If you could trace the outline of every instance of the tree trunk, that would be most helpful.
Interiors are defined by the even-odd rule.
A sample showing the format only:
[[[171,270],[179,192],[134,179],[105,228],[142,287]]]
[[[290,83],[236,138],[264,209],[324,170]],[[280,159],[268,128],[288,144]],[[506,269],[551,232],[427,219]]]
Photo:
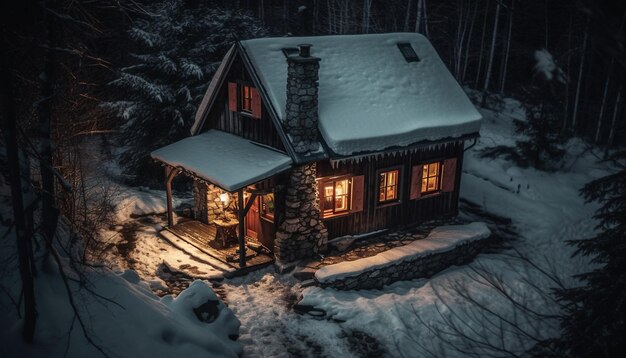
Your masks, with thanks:
[[[567,69],[565,85],[565,99],[564,103],[563,124],[562,128],[565,129],[567,128],[569,110],[570,100],[570,95],[571,61],[571,55],[568,55],[567,58],[567,66],[566,64]],[[573,13],[570,13],[569,29],[568,34],[568,46],[567,48],[569,52],[572,47],[572,35],[571,37],[573,26]]]
[[[621,100],[622,88],[621,84],[618,90],[617,96],[614,108],[612,120],[607,143],[607,148],[614,145],[615,133],[617,120],[620,109]]]
[[[465,79],[468,65],[469,61],[469,51],[471,47],[471,42],[473,35],[473,31],[478,11],[478,6],[479,2],[477,1],[475,4],[468,36],[465,53],[464,60],[463,70],[461,76],[461,82],[463,83]]]
[[[421,27],[420,29],[421,25],[422,14],[423,2],[425,0],[417,0],[416,17],[415,27],[415,31],[416,33],[420,33]]]
[[[509,19],[506,49],[504,53],[504,57],[503,62],[501,74],[502,77],[500,89],[500,93],[503,94],[506,82],[506,78],[508,69],[508,63],[511,44],[512,33],[513,19],[514,0],[511,0],[511,6],[509,9]]]
[[[364,0],[363,9],[363,23],[362,27],[363,27],[362,31],[367,34],[369,32],[369,28],[370,12],[371,8],[372,0]],[[347,11],[347,3],[346,5],[346,13]]]
[[[409,23],[411,10],[412,2],[414,0],[407,0],[407,7],[405,16],[405,20],[403,30],[404,32],[408,32],[409,30]]]
[[[54,79],[55,54],[53,50],[48,50],[55,47],[53,21],[51,17],[47,15],[46,10],[42,8],[42,31],[45,49],[44,70],[39,76],[41,83],[41,96],[38,107],[39,165],[41,176],[42,202],[42,230],[46,245],[46,257],[48,257],[57,225],[58,217],[58,210],[56,204],[54,174],[52,170],[53,166],[53,160],[51,130],[52,102],[53,104],[55,77]]]
[[[474,87],[478,89],[479,85],[480,76],[482,68],[482,63],[484,50],[484,46],[486,30],[487,25],[488,11],[489,1],[487,1],[487,4],[484,10],[485,12],[483,21],[483,25],[481,34],[481,39],[479,55],[479,61],[477,67],[475,83]]]
[[[423,18],[424,34],[427,38],[429,36],[428,19],[427,9],[426,0],[422,0],[423,8],[422,12],[423,14]]]
[[[546,51],[548,48],[548,29],[549,22],[548,19],[548,0],[545,0],[543,6],[544,25],[545,35],[545,45]]]
[[[500,8],[501,6],[498,1],[496,8],[495,18],[494,23],[492,35],[491,46],[486,75],[484,84],[483,89],[482,106],[484,107],[486,104],[486,96],[488,89],[492,70],[496,44],[497,34],[499,19]]]
[[[458,17],[459,15],[459,20],[457,31],[457,36],[454,54],[454,73],[455,77],[459,82],[461,73],[461,65],[463,53],[463,48],[465,40],[469,19],[470,5],[468,4],[466,13],[464,7],[464,3],[462,0],[460,3]]]
[[[582,48],[582,52],[577,82],[576,89],[573,112],[572,115],[572,129],[574,133],[576,133],[577,119],[581,88],[584,65],[585,65],[586,52],[588,36],[588,20],[585,27]]]
[[[31,262],[32,257],[31,246],[33,235],[32,227],[28,225],[25,211],[23,193],[27,189],[23,186],[31,178],[24,178],[20,168],[20,158],[17,137],[17,124],[15,104],[13,98],[11,81],[5,58],[6,54],[3,48],[0,54],[0,76],[2,85],[0,87],[1,98],[4,109],[2,127],[5,135],[7,162],[11,192],[18,254],[19,270],[22,282],[22,293],[24,300],[24,325],[22,333],[23,339],[27,342],[33,342],[36,320],[36,311],[34,287],[34,281]]]
[[[599,140],[601,131],[603,115],[605,110],[608,90],[610,84],[611,74],[613,64],[614,60],[612,58],[608,71],[607,76],[604,87],[602,99],[598,116],[598,121],[594,138],[594,142],[598,144]]]
[[[288,20],[288,9],[287,0],[283,0],[282,9],[282,17],[283,33],[285,34],[288,32],[289,28],[287,18]]]

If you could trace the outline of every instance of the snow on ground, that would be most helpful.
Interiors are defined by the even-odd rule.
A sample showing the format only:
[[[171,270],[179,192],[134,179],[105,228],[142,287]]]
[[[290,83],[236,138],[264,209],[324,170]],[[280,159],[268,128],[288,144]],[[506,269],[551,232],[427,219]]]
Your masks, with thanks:
[[[368,333],[379,338],[392,355],[429,355],[464,356],[451,345],[442,343],[447,339],[459,349],[467,348],[455,334],[460,332],[480,342],[474,344],[474,350],[483,354],[491,353],[487,345],[501,346],[500,336],[504,336],[504,349],[516,354],[534,344],[525,334],[535,337],[548,337],[557,333],[557,321],[531,317],[520,308],[516,308],[489,282],[502,283],[505,291],[518,301],[543,314],[553,314],[559,310],[549,297],[542,296],[556,283],[521,260],[512,258],[512,249],[500,253],[482,254],[469,266],[452,267],[430,279],[396,283],[381,290],[342,292],[331,289],[307,288],[302,303],[324,309],[332,318],[345,321],[343,328],[362,327]],[[530,168],[522,169],[502,159],[480,159],[477,154],[480,149],[489,146],[515,143],[510,116],[520,116],[514,101],[507,101],[507,113],[499,114],[483,110],[485,119],[478,145],[466,154],[461,196],[488,211],[511,219],[521,237],[510,245],[549,273],[553,273],[567,285],[575,284],[570,276],[588,269],[590,265],[585,258],[569,258],[574,251],[564,241],[592,235],[595,222],[592,217],[596,205],[585,205],[577,192],[586,182],[609,173],[606,164],[599,164],[597,159],[581,142],[574,140],[569,143],[569,156],[564,170],[556,173],[543,173]],[[501,321],[498,316],[514,323],[498,326]],[[541,289],[533,289],[534,284]]]
[[[390,355],[395,356],[462,356],[448,341],[460,349],[467,348],[457,336],[460,332],[477,341],[472,349],[485,355],[490,353],[489,345],[499,346],[503,335],[507,352],[518,353],[533,344],[527,337],[548,337],[557,333],[557,322],[552,319],[539,319],[504,299],[499,287],[517,301],[542,314],[554,314],[559,310],[542,291],[555,286],[554,282],[524,261],[513,257],[516,251],[503,248],[498,251],[480,254],[471,265],[450,268],[429,279],[398,282],[379,290],[345,291],[315,288],[301,289],[293,276],[277,274],[270,268],[212,285],[241,322],[240,341],[245,356],[338,356],[345,357]],[[94,312],[88,318],[98,338],[114,351],[123,350],[125,356],[162,356],[178,354],[211,355],[208,350],[221,346],[224,352],[237,352],[241,347],[224,340],[224,332],[213,333],[198,321],[190,320],[189,308],[212,294],[199,282],[190,291],[175,298],[159,298],[149,291],[165,290],[164,267],[190,265],[201,271],[210,270],[157,236],[165,219],[161,213],[165,211],[163,191],[123,188],[119,197],[117,224],[108,231],[110,248],[107,262],[118,274],[107,273],[94,280],[94,289],[107,297],[115,297],[126,309],[108,306],[93,298],[84,302]],[[507,244],[568,285],[576,284],[569,276],[587,269],[590,265],[585,258],[570,258],[573,251],[564,241],[593,234],[595,205],[585,205],[577,192],[585,183],[609,173],[610,168],[600,162],[581,141],[570,140],[566,163],[560,172],[548,173],[518,167],[502,159],[481,159],[477,151],[488,146],[514,143],[511,118],[521,116],[514,101],[507,101],[504,112],[483,111],[484,120],[479,143],[466,153],[461,197],[489,212],[512,219],[520,238]],[[60,319],[69,313],[58,276],[43,272],[36,289],[46,297],[39,306],[42,344],[24,349],[19,339],[14,307],[1,295],[3,314],[13,323],[0,325],[1,337],[0,356],[13,356],[17,350],[27,349],[27,355],[62,355],[70,322]],[[71,336],[70,356],[93,355],[76,326]],[[291,306],[302,296],[299,304],[312,306],[326,313],[325,319],[296,314]],[[4,275],[1,279],[4,286],[17,287],[17,278]],[[172,302],[188,300],[182,315]],[[234,327],[234,321],[227,320],[222,327]],[[59,341],[50,352],[47,343]],[[16,264],[14,257],[5,262]],[[175,198],[181,203],[189,198]]]
[[[216,289],[241,321],[241,341],[245,356],[362,356],[384,352],[393,356],[437,355],[462,356],[444,341],[458,344],[460,339],[440,333],[447,327],[483,340],[476,350],[485,354],[491,353],[486,345],[499,345],[502,328],[507,349],[516,354],[533,344],[523,335],[546,337],[556,334],[558,328],[556,320],[538,320],[513,307],[493,285],[501,282],[504,291],[520,302],[543,314],[552,314],[558,311],[553,302],[532,284],[545,291],[556,284],[522,260],[511,257],[515,251],[503,249],[499,252],[482,254],[470,265],[450,268],[429,279],[398,282],[379,290],[346,291],[342,292],[331,289],[309,288],[302,290],[290,275],[278,275],[270,268],[240,278],[225,280]],[[570,276],[590,267],[585,258],[570,258],[574,249],[564,244],[565,240],[585,237],[593,233],[595,205],[585,205],[577,192],[588,181],[607,174],[610,169],[604,164],[600,164],[592,151],[579,141],[570,141],[566,163],[561,171],[553,173],[540,172],[530,168],[520,168],[502,159],[481,159],[477,152],[485,147],[516,142],[510,119],[521,116],[514,101],[507,101],[505,110],[501,113],[482,111],[485,118],[479,143],[466,153],[462,183],[462,198],[494,214],[511,218],[520,238],[509,244],[549,273],[553,272],[567,284],[574,284]],[[156,281],[152,287],[158,287],[157,265],[145,265],[141,262],[160,262],[155,257],[172,251],[172,247],[157,236],[162,220],[153,215],[152,221],[128,218],[126,224],[135,223],[140,226],[134,267],[143,279]],[[296,313],[290,308],[302,294],[301,304],[313,306],[326,312],[326,318],[322,319]],[[496,327],[488,322],[500,322],[498,316],[514,322],[524,333],[510,325]]]
[[[15,235],[9,235],[8,240],[2,240],[0,248],[0,262],[4,263],[0,280],[3,293],[0,297],[0,311],[4,318],[0,328],[0,357],[89,357],[102,356],[97,346],[108,356],[121,357],[152,357],[191,356],[234,357],[241,353],[241,344],[230,338],[238,335],[239,321],[225,305],[217,300],[217,296],[205,282],[197,281],[175,298],[171,296],[157,297],[135,272],[131,271],[115,274],[108,270],[86,268],[84,274],[88,284],[81,289],[76,281],[69,281],[76,308],[94,345],[90,344],[81,329],[80,321],[75,319],[61,277],[55,264],[51,263],[49,267],[39,267],[35,283],[37,318],[34,344],[28,346],[21,338],[22,325],[13,303],[19,294],[20,288],[14,255],[15,249]],[[198,319],[193,309],[207,302],[210,307],[203,316],[204,322]],[[71,278],[75,277],[66,258],[62,258],[62,266]],[[69,234],[61,227],[58,234],[66,238]]]
[[[226,295],[226,302],[242,323],[240,342],[244,345],[244,357],[311,357],[315,356],[338,357],[350,357],[352,354],[346,342],[341,339],[342,329],[339,325],[325,320],[317,320],[310,317],[297,314],[290,308],[299,296],[298,281],[289,275],[279,275],[274,272],[272,267],[249,274],[248,276],[225,281],[221,287]]]

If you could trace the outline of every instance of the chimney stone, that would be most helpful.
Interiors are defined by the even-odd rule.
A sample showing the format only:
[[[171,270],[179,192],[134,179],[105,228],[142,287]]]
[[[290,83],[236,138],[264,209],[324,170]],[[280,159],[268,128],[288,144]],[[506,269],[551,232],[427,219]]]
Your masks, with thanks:
[[[298,56],[291,56],[287,57],[288,68],[287,85],[286,116],[284,125],[286,131],[294,145],[294,150],[298,153],[306,153],[317,150],[319,145],[318,112],[318,92],[319,66],[320,58],[314,57],[310,55],[311,44],[302,44],[298,46],[300,50]]]

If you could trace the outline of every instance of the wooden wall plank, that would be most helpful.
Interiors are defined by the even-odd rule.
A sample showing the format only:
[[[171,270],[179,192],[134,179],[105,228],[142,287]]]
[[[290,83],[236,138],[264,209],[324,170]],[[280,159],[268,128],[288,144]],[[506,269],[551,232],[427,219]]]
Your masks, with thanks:
[[[338,163],[334,169],[328,161],[317,162],[317,178],[351,174],[355,176],[363,176],[364,190],[362,211],[339,217],[324,219],[331,238],[346,235],[360,234],[388,228],[410,225],[446,216],[451,216],[457,213],[460,178],[461,172],[454,173],[454,191],[444,192],[422,197],[416,200],[411,200],[411,185],[406,181],[412,181],[412,167],[424,162],[449,159],[463,154],[461,142],[433,149],[421,151],[410,154],[364,159],[360,162]],[[377,182],[375,177],[378,170],[399,165],[403,166],[403,173],[401,186],[404,190],[400,193],[401,203],[396,205],[380,207],[376,205]],[[457,171],[462,167],[456,164]]]

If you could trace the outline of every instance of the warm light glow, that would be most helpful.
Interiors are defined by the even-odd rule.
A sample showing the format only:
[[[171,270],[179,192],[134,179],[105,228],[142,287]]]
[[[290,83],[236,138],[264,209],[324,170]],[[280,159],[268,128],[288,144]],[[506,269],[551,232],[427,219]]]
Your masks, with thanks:
[[[330,180],[324,183],[321,190],[323,195],[322,208],[325,216],[327,217],[342,212],[347,212],[350,208],[350,179],[342,179],[338,180]]]
[[[379,178],[379,197],[378,201],[383,202],[397,200],[398,198],[398,184],[399,170],[391,170],[393,171],[381,172]]]
[[[436,163],[424,164],[422,172],[422,179],[421,192],[424,193],[436,192],[440,189],[441,179],[440,181],[441,169],[441,164],[438,162],[434,162]]]
[[[219,197],[221,202],[222,202],[227,205],[229,201],[229,195],[226,193],[221,193]]]
[[[335,189],[335,212],[348,210],[348,199],[347,194],[348,180],[347,179],[336,182]]]

